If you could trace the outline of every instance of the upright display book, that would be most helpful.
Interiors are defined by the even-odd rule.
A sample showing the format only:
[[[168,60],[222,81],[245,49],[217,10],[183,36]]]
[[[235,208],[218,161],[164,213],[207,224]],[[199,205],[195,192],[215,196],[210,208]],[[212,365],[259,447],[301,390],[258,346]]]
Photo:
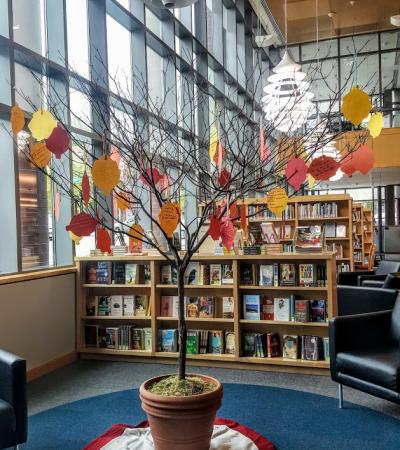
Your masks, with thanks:
[[[197,285],[199,284],[199,280],[200,264],[199,262],[189,262],[189,263],[185,272],[184,281],[185,285]]]
[[[111,284],[111,262],[103,261],[98,261],[97,263],[96,278],[96,283],[99,284]]]
[[[189,354],[198,354],[199,352],[199,331],[197,330],[188,330],[187,333],[187,338],[186,353]]]
[[[273,264],[270,264],[266,265],[260,265],[259,284],[261,286],[273,286],[274,274],[274,269]]]
[[[269,333],[268,332],[266,338],[267,344],[267,357],[271,358],[273,357],[277,357],[281,356],[281,352],[280,337],[279,333],[273,332]]]
[[[135,295],[135,316],[142,317],[148,316],[149,302],[148,296],[144,295]]]
[[[109,296],[98,296],[98,315],[101,316],[109,316],[111,313],[111,297]]]
[[[305,360],[314,361],[319,360],[319,337],[317,336],[303,335],[305,336],[301,336],[301,359]]]
[[[297,227],[294,241],[295,245],[295,251],[299,253],[322,253],[324,244],[323,232],[316,227],[308,226],[303,226],[301,227]]]
[[[199,352],[200,354],[204,354],[207,353],[208,347],[208,337],[209,331],[207,330],[199,330]]]
[[[150,328],[143,328],[144,336],[144,343],[143,350],[147,351],[151,351],[152,349],[152,329]]]
[[[122,317],[123,313],[123,296],[121,295],[115,295],[111,296],[111,316],[120,317]]]
[[[323,346],[324,356],[324,360],[329,362],[330,360],[330,354],[329,341],[329,337],[323,337]]]
[[[221,264],[210,264],[210,284],[213,285],[221,285],[222,281],[222,271]]]
[[[98,347],[98,326],[96,325],[85,325],[84,330],[84,337],[85,347],[91,347],[95,348]]]
[[[199,298],[197,297],[185,297],[186,309],[186,317],[189,318],[195,318],[199,317]]]
[[[97,316],[98,300],[97,296],[88,296],[86,299],[86,316]]]
[[[117,261],[112,263],[112,284],[125,284],[125,262],[124,262]]]
[[[106,327],[106,348],[111,349],[117,349],[118,347],[118,327]]]
[[[270,244],[273,243],[279,243],[280,241],[278,234],[275,228],[274,223],[270,222],[266,222],[268,223],[261,223],[261,229],[262,237],[263,241]]]
[[[240,265],[240,284],[245,285],[251,285],[255,284],[254,273],[253,265],[245,263]]]
[[[217,330],[213,331],[209,331],[209,353],[217,354],[221,354],[224,353],[224,331],[220,330]]]
[[[199,302],[199,317],[204,318],[213,318],[214,316],[214,306],[215,302],[213,297],[200,297]]]
[[[289,359],[298,359],[299,351],[299,337],[296,335],[283,335],[283,357]]]
[[[283,286],[295,286],[296,282],[296,275],[295,264],[280,264],[280,285]]]
[[[173,317],[173,296],[167,296],[163,295],[165,296],[161,296],[160,303],[160,316],[163,317]]]
[[[234,298],[232,297],[224,297],[222,298],[223,318],[232,319],[234,318]]]
[[[132,343],[132,349],[135,350],[143,350],[144,348],[144,330],[140,328],[137,328],[133,327],[132,330],[132,337],[131,335]]]
[[[158,350],[158,351],[165,352],[177,352],[178,347],[177,336],[178,330],[174,329],[159,329]]]
[[[161,266],[161,273],[160,278],[161,276],[160,282],[161,284],[165,284],[167,285],[176,284],[176,280],[175,279],[175,283],[173,281],[173,270],[172,266],[165,264]]]
[[[277,321],[290,321],[290,298],[274,298],[274,320]]]
[[[125,284],[132,285],[133,285],[137,284],[138,274],[138,265],[136,264],[127,263],[125,266]]]
[[[199,279],[199,284],[202,285],[209,285],[210,283],[210,266],[207,264],[200,264]]]
[[[256,295],[246,294],[244,295],[243,296],[243,318],[246,320],[260,320],[260,295]]]
[[[262,296],[261,299],[261,319],[264,320],[274,320],[274,299],[266,296]]]
[[[135,314],[135,300],[133,295],[124,295],[123,298],[123,315],[126,316],[134,316]]]
[[[342,224],[336,224],[336,237],[341,238],[345,238],[346,236],[346,225]]]
[[[233,271],[232,264],[223,264],[222,267],[222,284],[233,284]]]
[[[315,284],[315,265],[311,263],[312,264],[306,263],[300,263],[299,266],[299,285],[303,287],[313,287]]]
[[[235,353],[235,335],[233,331],[225,331],[225,353],[228,354],[234,355]]]
[[[86,265],[86,278],[85,280],[86,284],[96,284],[97,282],[97,262],[88,262]]]
[[[309,322],[310,312],[310,305],[309,300],[295,300],[295,321],[298,322],[305,322],[303,323]]]
[[[310,300],[310,320],[313,322],[325,322],[327,317],[326,308],[326,300]]]
[[[243,333],[242,336],[242,355],[245,356],[255,356],[255,333]]]

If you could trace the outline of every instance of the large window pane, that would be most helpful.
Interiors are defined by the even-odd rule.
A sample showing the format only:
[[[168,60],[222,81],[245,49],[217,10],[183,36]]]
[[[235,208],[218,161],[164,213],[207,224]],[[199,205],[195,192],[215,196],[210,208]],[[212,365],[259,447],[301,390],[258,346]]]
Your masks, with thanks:
[[[14,41],[20,44],[39,54],[44,54],[45,42],[44,17],[44,0],[13,0],[13,21]]]
[[[163,96],[163,58],[156,52],[150,47],[147,47],[147,60],[148,92],[150,103],[150,108],[160,104]]]
[[[381,50],[400,48],[400,31],[395,30],[397,31],[391,31],[382,33],[381,36]]]
[[[340,38],[340,49],[341,55],[353,55],[357,53],[364,53],[369,52],[378,51],[378,34],[370,34],[366,35],[357,35],[344,38]]]
[[[87,0],[67,0],[67,25],[68,47],[68,61],[70,68],[86,78],[89,78],[89,51],[88,28]]]
[[[2,35],[8,37],[9,35],[8,13],[8,0],[0,0],[0,35]]]
[[[379,92],[379,73],[378,69],[379,65],[379,54],[373,54],[371,55],[359,55],[356,59],[352,56],[341,58],[341,83],[342,87],[346,87],[346,90],[350,89],[352,85],[358,85],[370,94],[377,93]]]
[[[400,78],[399,74],[400,56],[399,52],[389,52],[381,55],[382,85],[382,90],[392,89],[400,87]]]

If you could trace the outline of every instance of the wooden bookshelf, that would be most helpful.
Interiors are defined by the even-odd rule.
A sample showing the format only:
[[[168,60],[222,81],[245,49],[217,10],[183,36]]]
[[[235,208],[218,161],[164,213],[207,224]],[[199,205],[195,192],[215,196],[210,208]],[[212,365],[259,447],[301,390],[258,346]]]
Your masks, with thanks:
[[[372,248],[374,244],[374,225],[373,221],[374,221],[372,210],[368,208],[363,208],[363,255],[364,259],[363,264],[364,266],[368,266],[369,262],[369,256],[371,253]]]
[[[372,210],[368,208],[364,208],[361,203],[353,203],[353,240],[354,262],[355,269],[365,270],[368,266],[371,248],[374,244],[373,221]]]
[[[233,285],[187,285],[188,295],[213,296],[218,298],[226,295],[234,298],[234,318],[221,318],[221,307],[215,307],[217,318],[187,318],[188,329],[228,330],[235,332],[235,354],[188,354],[188,365],[205,365],[266,370],[328,374],[329,363],[323,360],[315,361],[295,360],[280,358],[266,358],[243,356],[241,347],[243,332],[277,332],[281,335],[286,334],[310,334],[322,337],[328,336],[328,322],[289,322],[269,320],[245,320],[242,316],[242,298],[245,293],[260,293],[278,297],[294,293],[296,298],[311,299],[323,299],[327,301],[327,314],[330,319],[337,314],[336,291],[336,257],[331,251],[321,254],[300,254],[284,253],[265,255],[231,255],[227,256],[197,255],[192,260],[207,263],[232,264],[233,274]],[[110,359],[123,360],[135,358],[140,361],[159,362],[176,362],[177,353],[158,351],[158,329],[163,328],[177,328],[177,318],[160,316],[161,295],[173,295],[177,287],[173,285],[160,284],[161,266],[167,262],[162,256],[107,256],[77,258],[77,351],[83,359]],[[302,262],[326,265],[326,286],[320,287],[288,286],[257,286],[240,284],[240,266],[245,263],[260,264],[271,264],[275,262],[297,264]],[[151,351],[137,350],[123,350],[103,348],[85,347],[84,338],[84,324],[95,324],[101,326],[135,325],[139,327],[150,327],[152,331],[152,342]],[[126,262],[150,265],[151,281],[150,285],[143,284],[133,285],[116,285],[90,284],[86,283],[86,264],[97,261]],[[116,292],[122,296],[128,292],[130,296],[137,293],[149,295],[150,316],[86,316],[86,298],[90,295],[111,295]]]

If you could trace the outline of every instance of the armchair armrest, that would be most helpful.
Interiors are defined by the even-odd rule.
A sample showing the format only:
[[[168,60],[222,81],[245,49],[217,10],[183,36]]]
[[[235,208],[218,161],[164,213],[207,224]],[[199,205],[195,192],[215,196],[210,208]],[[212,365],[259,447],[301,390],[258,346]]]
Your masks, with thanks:
[[[391,324],[392,310],[338,317],[330,320],[329,325],[330,351],[331,361],[335,361],[337,353],[345,351],[362,349],[375,347],[378,344],[383,344],[391,341]]]
[[[16,419],[16,434],[18,435],[20,443],[25,442],[27,433],[27,407],[26,384],[26,361],[23,359],[6,351],[0,350],[0,398],[8,403],[14,408]]]
[[[358,277],[361,275],[374,275],[374,271],[358,271],[356,272],[339,272],[337,275],[337,284],[340,285],[346,285],[357,286]]]
[[[366,274],[362,274],[358,276],[357,280],[357,284],[360,286],[362,286],[363,281],[371,280],[376,281],[383,281],[386,279],[387,275],[388,274],[376,275],[377,274],[370,275]]]

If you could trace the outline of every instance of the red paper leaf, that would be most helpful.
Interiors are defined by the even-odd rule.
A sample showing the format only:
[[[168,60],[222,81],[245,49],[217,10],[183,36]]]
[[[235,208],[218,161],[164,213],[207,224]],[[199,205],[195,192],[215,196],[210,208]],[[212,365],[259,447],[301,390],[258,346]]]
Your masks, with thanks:
[[[163,181],[164,176],[165,175],[161,174],[157,168],[153,169],[149,168],[145,170],[145,172],[148,178],[153,181],[156,186],[162,179]],[[143,184],[147,186],[151,186],[150,185],[145,177],[144,177],[141,173],[140,178]]]
[[[220,232],[221,241],[224,247],[229,251],[232,247],[234,242],[235,230],[234,226],[231,220],[227,220],[221,225]]]
[[[210,219],[210,224],[209,228],[208,233],[212,238],[215,241],[219,240],[220,236],[220,231],[221,225],[219,220],[213,215]]]
[[[308,168],[306,164],[300,157],[295,157],[289,161],[286,167],[285,172],[286,177],[289,184],[294,187],[295,190],[298,190],[305,180],[307,174]]]
[[[228,170],[227,169],[223,169],[220,174],[218,179],[219,185],[223,188],[227,188],[229,187],[230,179],[230,174]]]
[[[239,217],[239,211],[238,207],[236,203],[232,203],[229,208],[229,213],[231,220],[237,220]]]
[[[225,156],[225,151],[221,143],[222,142],[218,142],[217,149],[214,156],[213,160],[218,167],[220,170],[222,165],[224,154]]]
[[[246,235],[247,231],[247,209],[245,205],[241,205],[240,208],[240,213],[241,227],[243,231],[244,235]]]
[[[55,155],[57,159],[60,159],[62,154],[68,150],[69,142],[69,137],[66,131],[61,127],[58,124],[53,130],[50,135],[46,140],[46,147]]]
[[[308,173],[309,173],[317,180],[327,180],[335,175],[340,165],[334,158],[323,155],[314,159],[311,163],[308,169]]]
[[[94,232],[97,224],[97,220],[87,213],[82,212],[73,216],[71,220],[69,225],[66,226],[66,230],[71,232],[77,236],[81,237],[84,236],[88,236]]]
[[[374,157],[373,153],[371,149],[365,145],[361,145],[356,151],[346,155],[341,165],[341,169],[346,175],[351,176],[354,172],[358,170],[364,175],[368,173],[373,167],[374,163]]]
[[[90,185],[89,178],[85,170],[82,177],[81,184],[82,198],[85,204],[86,205],[87,205],[90,199]]]
[[[111,238],[109,232],[103,227],[99,227],[97,228],[96,237],[96,246],[99,250],[103,252],[108,252],[106,253],[111,254]]]
[[[263,162],[267,160],[270,154],[270,151],[266,142],[265,143],[264,131],[262,127],[260,127],[260,156],[261,162]]]

